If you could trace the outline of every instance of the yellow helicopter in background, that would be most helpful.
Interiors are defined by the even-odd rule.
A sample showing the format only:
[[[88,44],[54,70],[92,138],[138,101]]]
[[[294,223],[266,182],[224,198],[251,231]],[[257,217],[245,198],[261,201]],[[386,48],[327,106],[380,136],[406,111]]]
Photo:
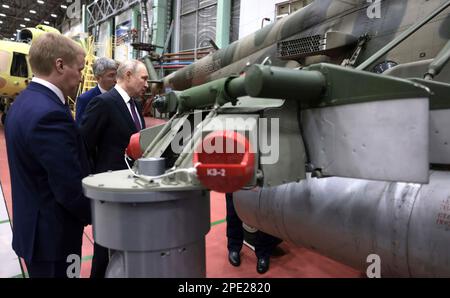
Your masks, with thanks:
[[[52,27],[44,25],[38,25],[34,28],[25,28],[18,32],[18,40],[16,41],[0,40],[0,101],[1,123],[4,124],[5,118],[8,110],[15,97],[19,94],[21,90],[25,89],[32,78],[32,73],[28,59],[28,55],[32,40],[47,32],[55,32],[60,34],[60,31]]]

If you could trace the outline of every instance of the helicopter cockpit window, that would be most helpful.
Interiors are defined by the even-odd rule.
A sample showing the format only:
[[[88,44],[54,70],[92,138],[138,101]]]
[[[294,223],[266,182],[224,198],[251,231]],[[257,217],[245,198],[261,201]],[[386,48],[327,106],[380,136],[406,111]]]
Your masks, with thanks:
[[[26,29],[22,29],[19,33],[19,41],[26,42],[30,42],[33,38],[33,34],[30,30]]]
[[[28,70],[26,58],[25,54],[14,52],[13,53],[13,58],[11,66],[11,70],[10,72],[11,76],[22,77],[26,78],[27,76],[28,78]]]

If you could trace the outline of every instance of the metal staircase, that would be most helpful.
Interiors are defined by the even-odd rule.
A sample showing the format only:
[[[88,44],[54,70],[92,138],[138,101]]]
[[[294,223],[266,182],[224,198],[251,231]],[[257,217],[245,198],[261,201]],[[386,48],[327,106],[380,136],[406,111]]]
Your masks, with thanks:
[[[94,36],[89,36],[86,43],[81,43],[86,52],[85,62],[85,66],[83,70],[82,81],[79,86],[77,94],[77,98],[83,93],[91,89],[96,86],[96,81],[93,73],[92,66],[95,59],[94,50]],[[69,96],[69,105],[73,115],[75,118],[76,104],[76,99],[71,99]]]
[[[95,77],[93,73],[92,66],[94,62],[95,58],[94,51],[94,40],[93,36],[89,36],[88,39],[87,47],[86,52],[86,59],[85,57],[86,62],[85,67],[83,71],[83,78],[82,87],[80,92],[83,93],[91,89],[96,86],[96,82]]]

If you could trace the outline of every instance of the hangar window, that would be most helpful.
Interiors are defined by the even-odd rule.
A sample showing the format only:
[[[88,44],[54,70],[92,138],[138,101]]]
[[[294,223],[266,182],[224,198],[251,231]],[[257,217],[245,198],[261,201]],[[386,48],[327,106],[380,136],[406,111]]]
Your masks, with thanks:
[[[22,77],[26,78],[27,76],[28,78],[28,68],[27,64],[26,55],[21,53],[13,52],[13,56],[10,73],[11,76]]]
[[[241,0],[232,0],[231,9],[231,17],[230,38],[230,43],[235,41],[239,39],[239,35],[240,15],[240,9],[241,5],[240,4]]]
[[[210,45],[209,39],[215,40],[216,36],[217,5],[217,0],[185,0],[181,2],[180,36],[181,37],[180,44],[180,50],[187,50],[196,48],[209,47]]]
[[[292,1],[281,2],[283,3],[276,4],[276,18],[277,20],[294,12],[308,5],[314,1],[315,0],[290,0]]]

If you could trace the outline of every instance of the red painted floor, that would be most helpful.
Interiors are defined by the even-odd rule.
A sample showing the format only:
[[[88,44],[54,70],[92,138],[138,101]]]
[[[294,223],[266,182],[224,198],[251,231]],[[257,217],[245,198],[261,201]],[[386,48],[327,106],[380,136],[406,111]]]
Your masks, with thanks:
[[[260,277],[269,278],[303,278],[316,277],[321,278],[344,277],[361,277],[361,273],[351,268],[304,248],[298,247],[285,241],[279,245],[279,256],[275,256],[271,258],[270,269],[266,274],[261,275],[256,272],[256,257],[253,251],[248,247],[244,245],[241,254],[241,266],[234,267],[228,263],[228,253],[226,245],[226,222],[212,226],[207,236],[206,241],[207,273],[207,277],[216,278],[256,278]],[[223,194],[212,193],[211,198],[211,218],[225,218],[226,212],[225,199]]]
[[[212,226],[206,237],[206,253],[207,277],[244,278],[269,277],[294,277],[298,278],[307,277],[361,277],[361,273],[349,267],[322,256],[304,248],[295,246],[287,242],[283,242],[279,247],[281,252],[280,256],[272,257],[270,269],[266,274],[261,275],[256,272],[256,258],[252,250],[246,246],[242,249],[241,256],[242,263],[240,267],[234,267],[228,263],[227,257],[226,238],[226,225],[225,218],[226,212],[224,195],[216,193],[211,193],[211,220]],[[0,178],[10,216],[12,212],[11,193],[10,181],[3,127],[0,126]],[[85,230],[83,241],[81,277],[88,277],[90,272],[93,247],[92,227],[88,226]],[[163,123],[163,120],[151,118],[146,118],[147,127]]]

